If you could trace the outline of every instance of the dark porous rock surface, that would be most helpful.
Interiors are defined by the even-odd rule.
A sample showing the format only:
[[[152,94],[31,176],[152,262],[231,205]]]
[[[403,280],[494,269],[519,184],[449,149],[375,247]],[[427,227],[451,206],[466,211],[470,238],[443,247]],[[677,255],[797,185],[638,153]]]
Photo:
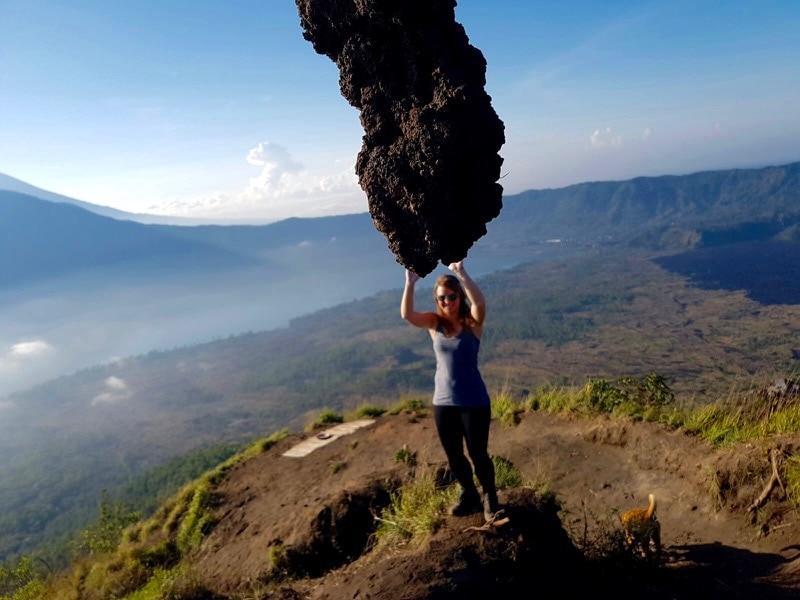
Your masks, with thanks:
[[[481,52],[470,44],[463,27],[455,21],[455,0],[296,0],[304,35],[318,53],[328,55],[339,67],[341,92],[348,102],[359,110],[364,133],[363,144],[355,165],[360,184],[367,195],[370,213],[377,229],[385,236],[399,263],[424,277],[440,262],[447,264],[463,259],[475,241],[486,234],[486,224],[498,215],[502,206],[502,186],[498,183],[502,161],[498,153],[505,140],[503,124],[492,107],[489,95],[484,91],[486,62]]]

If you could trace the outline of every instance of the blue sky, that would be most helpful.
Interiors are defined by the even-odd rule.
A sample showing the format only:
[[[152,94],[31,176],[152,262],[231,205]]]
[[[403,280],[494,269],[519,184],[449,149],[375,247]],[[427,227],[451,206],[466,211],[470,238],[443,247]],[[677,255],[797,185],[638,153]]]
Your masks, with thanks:
[[[362,135],[357,112],[339,95],[337,67],[304,40],[293,0],[234,0],[230,2],[67,0],[0,0],[0,172],[51,191],[122,210],[242,221],[367,211],[366,200],[352,172]],[[487,90],[507,128],[503,184],[507,194],[582,182],[784,163],[800,160],[800,3],[796,0],[627,2],[607,1],[461,0],[455,16],[488,61]]]

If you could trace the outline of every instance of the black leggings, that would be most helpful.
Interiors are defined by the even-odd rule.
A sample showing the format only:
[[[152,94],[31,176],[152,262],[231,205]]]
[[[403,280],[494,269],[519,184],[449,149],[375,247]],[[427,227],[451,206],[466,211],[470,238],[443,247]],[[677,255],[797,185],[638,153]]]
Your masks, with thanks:
[[[464,454],[464,440],[477,477],[484,492],[493,491],[495,484],[494,466],[488,452],[488,439],[491,416],[491,408],[487,406],[474,408],[451,406],[434,406],[434,418],[439,438],[447,457],[450,469],[458,482],[466,489],[474,488],[472,467]]]

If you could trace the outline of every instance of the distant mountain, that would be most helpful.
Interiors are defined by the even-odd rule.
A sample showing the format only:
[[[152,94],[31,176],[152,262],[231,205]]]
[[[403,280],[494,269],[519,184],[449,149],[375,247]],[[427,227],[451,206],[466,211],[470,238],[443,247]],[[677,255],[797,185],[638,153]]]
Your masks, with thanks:
[[[127,212],[78,200],[42,189],[7,175],[0,173],[0,190],[12,191],[35,197],[52,202],[71,204],[100,215],[119,220],[133,221],[145,224],[179,224],[190,225],[200,223],[197,220],[166,216],[132,213]]]
[[[372,242],[379,238],[368,213],[309,218],[291,218],[267,225],[201,225],[190,227],[161,225],[152,227],[156,230],[183,239],[213,244],[233,251],[256,255],[284,247],[308,243],[327,242],[335,240],[350,246],[353,250],[364,241]]]
[[[528,243],[532,240],[575,239],[582,241],[612,241],[650,246],[682,244],[688,245],[761,239],[777,235],[800,224],[800,161],[784,166],[703,172],[682,176],[643,177],[617,182],[589,182],[558,189],[533,190],[506,197],[499,217],[488,225],[490,235],[504,243]],[[723,235],[729,231],[734,235]]]
[[[704,172],[681,176],[643,177],[617,182],[590,182],[559,189],[533,190],[504,198],[504,206],[498,218],[489,223],[481,245],[525,248],[550,240],[588,244],[619,244],[659,248],[690,247],[775,238],[791,241],[800,239],[800,162],[784,166]],[[135,215],[94,206],[34,188],[7,176],[0,176],[0,188],[11,186],[45,196],[47,201],[19,192],[0,190],[0,252],[0,285],[96,267],[150,260],[227,266],[263,261],[269,253],[308,243],[337,241],[325,251],[336,252],[336,258],[355,259],[383,244],[367,213],[307,219],[294,218],[267,225],[196,225],[191,227],[133,222]]]
[[[143,224],[104,217],[71,204],[50,202],[15,192],[0,190],[0,287],[11,286],[23,282],[45,279],[94,268],[123,267],[140,271],[198,267],[207,268],[229,268],[254,264],[255,259],[204,242],[184,239]]]

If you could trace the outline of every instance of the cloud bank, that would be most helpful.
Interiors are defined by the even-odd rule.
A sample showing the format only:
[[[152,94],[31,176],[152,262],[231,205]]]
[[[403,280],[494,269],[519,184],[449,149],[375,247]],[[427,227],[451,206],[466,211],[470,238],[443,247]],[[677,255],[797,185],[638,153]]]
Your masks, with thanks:
[[[173,201],[162,205],[149,207],[148,212],[178,216],[232,218],[275,220],[296,216],[320,216],[350,212],[363,212],[367,210],[366,199],[360,188],[352,164],[342,171],[335,162],[325,171],[309,169],[301,162],[295,159],[287,148],[277,143],[266,141],[259,143],[248,151],[245,157],[247,163],[260,169],[258,175],[251,177],[240,192],[215,194],[191,201]]]

